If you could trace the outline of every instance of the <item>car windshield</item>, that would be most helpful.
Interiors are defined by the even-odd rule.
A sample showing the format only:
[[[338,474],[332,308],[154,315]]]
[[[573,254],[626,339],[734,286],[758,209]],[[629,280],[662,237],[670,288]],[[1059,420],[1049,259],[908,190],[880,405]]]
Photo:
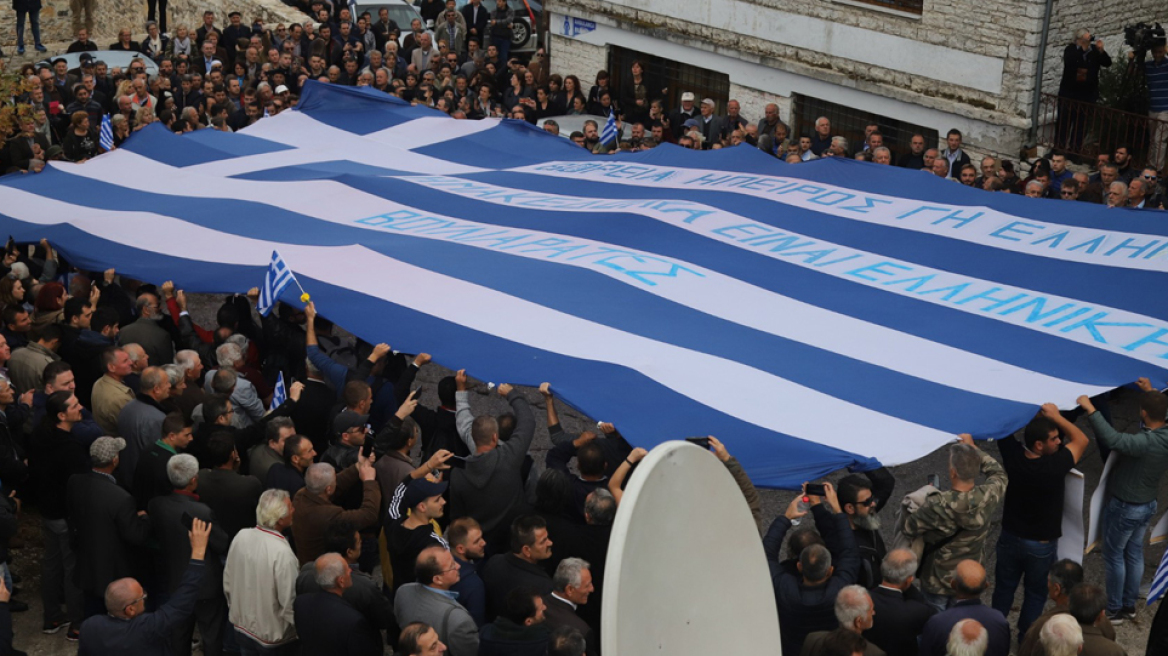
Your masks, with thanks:
[[[408,33],[413,19],[421,17],[417,10],[407,4],[359,4],[352,7],[352,15],[356,17],[367,11],[369,12],[372,21],[376,22],[379,18],[379,12],[381,8],[387,8],[389,18],[397,24],[403,33]]]

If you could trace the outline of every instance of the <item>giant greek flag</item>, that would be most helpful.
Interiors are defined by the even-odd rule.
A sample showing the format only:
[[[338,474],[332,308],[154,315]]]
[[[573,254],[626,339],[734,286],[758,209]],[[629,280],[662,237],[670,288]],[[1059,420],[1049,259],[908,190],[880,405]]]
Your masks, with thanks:
[[[372,91],[309,83],[298,107],[235,134],[207,130],[178,137],[155,125],[136,134],[121,148],[81,165],[57,163],[40,174],[0,178],[0,233],[26,242],[46,237],[74,262],[93,271],[111,267],[144,281],[171,279],[190,292],[243,291],[258,284],[277,250],[323,314],[371,342],[390,342],[398,351],[433,353],[437,362],[486,380],[533,385],[550,380],[562,399],[599,420],[613,422],[638,446],[707,433],[721,438],[759,486],[791,486],[843,467],[902,463],[923,456],[967,431],[981,438],[1003,437],[1025,424],[1044,401],[1070,408],[1079,394],[1096,394],[1147,375],[1161,387],[1168,379],[1168,221],[1163,214],[987,193],[919,172],[835,159],[788,166],[750,147],[698,152],[667,146],[633,154],[598,157],[524,123],[510,120],[459,121]],[[290,287],[281,298],[295,304],[300,291]]]

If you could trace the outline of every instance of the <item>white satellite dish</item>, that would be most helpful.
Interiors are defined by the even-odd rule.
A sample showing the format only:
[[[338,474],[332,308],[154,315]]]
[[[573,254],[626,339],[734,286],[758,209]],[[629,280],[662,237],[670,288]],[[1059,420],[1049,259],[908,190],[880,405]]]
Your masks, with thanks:
[[[607,656],[707,656],[720,653],[777,653],[780,643],[777,611],[768,567],[755,522],[739,487],[724,465],[712,453],[680,440],[660,444],[641,462],[623,494],[612,532],[605,572],[601,651]]]

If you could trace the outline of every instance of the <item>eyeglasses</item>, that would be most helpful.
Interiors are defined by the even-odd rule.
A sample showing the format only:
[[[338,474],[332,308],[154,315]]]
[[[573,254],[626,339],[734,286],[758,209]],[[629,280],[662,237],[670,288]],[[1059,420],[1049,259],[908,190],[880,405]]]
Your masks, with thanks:
[[[147,600],[148,594],[144,593],[141,597],[134,600],[127,604],[124,608],[127,608],[133,606],[139,602]]]
[[[1065,191],[1061,191],[1061,196],[1066,197],[1073,196],[1074,192]]]
[[[1154,175],[1143,175],[1142,177],[1147,180],[1149,180],[1154,181],[1158,179],[1158,176]]]

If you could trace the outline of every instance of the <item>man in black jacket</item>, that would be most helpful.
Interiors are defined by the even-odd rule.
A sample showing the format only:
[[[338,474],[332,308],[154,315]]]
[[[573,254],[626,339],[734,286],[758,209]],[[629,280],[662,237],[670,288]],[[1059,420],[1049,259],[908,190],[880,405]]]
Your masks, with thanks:
[[[171,634],[171,653],[177,656],[189,656],[191,652],[191,639],[196,621],[203,641],[202,652],[208,656],[218,656],[223,653],[223,628],[226,616],[226,602],[222,587],[222,563],[228,551],[229,539],[225,531],[215,524],[215,518],[211,509],[200,501],[196,491],[198,487],[198,461],[190,454],[178,454],[168,460],[166,470],[174,492],[150,500],[148,511],[153,523],[154,536],[159,545],[158,561],[161,589],[165,591],[165,600],[177,594],[190,558],[186,522],[186,516],[200,519],[211,525],[207,547],[210,557],[206,563],[205,572],[199,587],[193,614],[182,619]]]
[[[515,519],[511,526],[511,549],[509,553],[495,555],[489,559],[481,574],[487,590],[487,618],[492,619],[501,612],[511,591],[521,587],[533,589],[537,595],[546,595],[552,592],[552,579],[539,563],[551,557],[553,542],[548,538],[546,522],[537,515],[525,515]]]
[[[152,614],[145,612],[146,594],[139,582],[131,578],[123,578],[111,582],[103,592],[102,614],[97,614],[85,622],[78,656],[98,656],[106,654],[149,654],[170,653],[168,648],[175,630],[183,620],[190,616],[195,607],[201,582],[205,575],[205,556],[212,527],[196,517],[189,534],[190,558],[181,583],[168,603]]]
[[[264,487],[255,477],[239,474],[238,469],[240,460],[236,451],[234,438],[230,432],[222,431],[211,434],[205,449],[205,457],[210,468],[201,470],[199,476],[199,500],[209,506],[218,519],[219,524],[231,540],[242,529],[255,527],[256,523],[255,510]]]
[[[297,596],[294,603],[294,617],[298,637],[304,653],[317,654],[332,654],[338,656],[361,656],[383,653],[381,635],[361,613],[343,599],[344,592],[353,585],[350,566],[339,553],[327,553],[316,559],[314,566],[316,582],[324,591]]]
[[[85,597],[85,616],[89,617],[104,612],[106,587],[114,581],[135,573],[136,548],[145,545],[151,534],[151,522],[144,511],[136,511],[135,499],[118,485],[113,475],[119,464],[119,454],[126,446],[123,438],[101,437],[90,446],[91,472],[70,477],[67,486],[68,523],[72,538],[71,545],[77,555],[78,583]]]
[[[381,592],[379,583],[370,575],[360,571],[357,566],[362,550],[362,536],[351,522],[335,520],[329,525],[325,546],[329,553],[340,553],[349,565],[352,585],[343,591],[342,598],[365,617],[371,626],[379,631],[397,628],[393,608],[388,597]],[[296,591],[299,596],[324,591],[315,578],[316,571],[315,562],[307,562],[302,568],[297,578]]]
[[[77,631],[83,618],[81,593],[74,579],[75,562],[68,538],[66,491],[70,476],[88,473],[90,462],[88,448],[72,434],[72,427],[82,419],[82,407],[73,392],[61,391],[50,394],[45,403],[45,419],[30,442],[29,461],[31,479],[39,500],[43,526],[42,531],[45,547],[42,568],[43,631],[55,631],[71,623]]]
[[[169,460],[187,447],[192,439],[190,423],[186,421],[180,413],[176,412],[165,416],[162,423],[162,437],[149,447],[140,458],[133,479],[133,490],[139,509],[145,509],[153,498],[170,494],[173,489],[167,470]]]
[[[919,562],[916,556],[909,550],[899,549],[889,553],[884,557],[881,568],[882,583],[870,591],[875,614],[873,626],[863,633],[864,637],[887,653],[899,656],[916,656],[918,652],[918,640],[928,619],[937,611],[925,603],[922,594],[912,585]]]
[[[841,509],[833,485],[825,483],[825,504],[816,496],[806,495],[793,499],[785,514],[775,519],[763,540],[764,551],[770,567],[782,632],[782,651],[785,656],[798,656],[806,635],[814,631],[835,629],[838,622],[834,613],[835,598],[840,589],[856,582],[860,559],[854,536]],[[792,521],[809,513],[798,506],[805,498],[820,535],[809,541],[809,531],[802,530],[793,535],[793,543],[798,544],[796,562],[779,562],[779,554],[783,541],[792,525]]]
[[[885,506],[895,487],[895,479],[887,469],[882,467],[874,470],[846,476],[837,483],[838,496],[841,507],[854,533],[861,560],[861,566],[858,583],[866,588],[874,587],[880,582],[881,563],[886,553],[886,548],[880,532],[880,522],[877,513]]]

